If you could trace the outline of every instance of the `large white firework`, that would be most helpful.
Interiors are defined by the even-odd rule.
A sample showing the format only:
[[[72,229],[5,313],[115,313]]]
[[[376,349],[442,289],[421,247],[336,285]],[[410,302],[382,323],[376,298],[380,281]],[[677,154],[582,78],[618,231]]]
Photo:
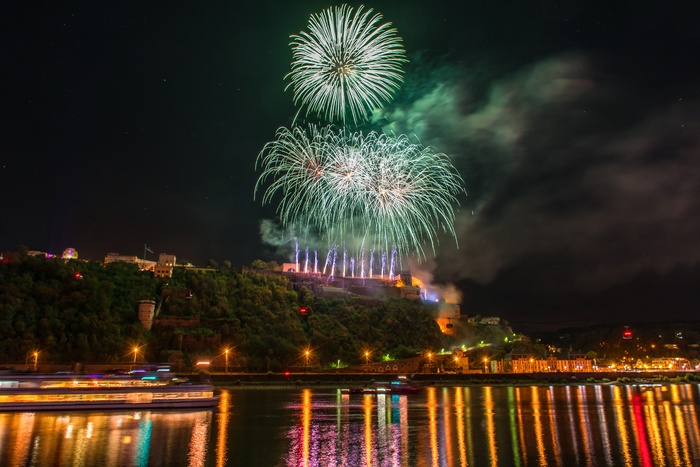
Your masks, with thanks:
[[[447,232],[455,239],[453,205],[458,201],[456,196],[464,191],[462,179],[446,155],[409,140],[405,135],[397,136],[375,133],[349,133],[329,126],[320,128],[312,125],[306,130],[298,127],[278,129],[276,140],[266,144],[255,163],[263,170],[256,184],[256,194],[270,180],[262,198],[263,203],[270,203],[279,191],[281,196],[277,212],[283,224],[288,226],[312,228],[332,242],[350,238],[362,240],[366,244],[395,248],[403,255],[417,254],[424,257],[423,245],[428,242],[434,251],[439,231]]]
[[[406,60],[401,38],[389,22],[381,24],[382,14],[373,14],[371,9],[363,13],[362,5],[355,11],[347,5],[337,7],[330,7],[310,17],[308,29],[290,37],[293,56],[290,73],[285,77],[291,80],[287,88],[293,87],[295,105],[300,103],[300,110],[305,107],[307,113],[314,113],[332,122],[345,122],[348,118],[357,124],[367,119],[373,110],[390,101],[402,80],[403,72],[401,66]]]

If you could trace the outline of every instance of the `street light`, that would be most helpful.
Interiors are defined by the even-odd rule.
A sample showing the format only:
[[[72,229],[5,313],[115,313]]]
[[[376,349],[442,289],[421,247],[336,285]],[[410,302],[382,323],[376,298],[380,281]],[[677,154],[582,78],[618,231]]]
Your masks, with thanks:
[[[34,351],[33,353],[34,359],[34,371],[38,370],[37,369],[38,360],[38,356],[39,352],[38,351]]]
[[[135,366],[139,349],[139,347],[138,346],[134,346],[133,351],[134,355],[132,369],[132,371],[134,366]]]
[[[429,352],[428,354],[429,370],[429,371],[427,372],[432,373],[432,360],[431,362],[432,353]]]
[[[308,373],[309,361],[309,357],[310,351],[308,350],[305,351],[306,361],[306,373]]]
[[[369,357],[369,351],[366,351],[365,353],[366,365],[368,365]]]
[[[229,353],[230,349],[226,348],[225,351],[225,374],[229,373],[228,372],[228,361]]]
[[[488,373],[487,362],[488,362],[488,358],[484,358],[484,373]]]

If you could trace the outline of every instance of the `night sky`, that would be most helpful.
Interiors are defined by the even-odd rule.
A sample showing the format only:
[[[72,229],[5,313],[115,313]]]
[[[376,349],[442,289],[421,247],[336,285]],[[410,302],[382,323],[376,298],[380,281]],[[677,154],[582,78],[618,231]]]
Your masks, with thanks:
[[[449,156],[464,178],[466,190],[455,222],[459,246],[449,237],[442,238],[436,255],[415,268],[418,274],[461,293],[463,314],[500,315],[521,331],[537,327],[697,318],[700,292],[700,3],[691,1],[467,0],[457,2],[408,0],[365,2],[399,30],[409,59],[402,90],[375,118],[388,130],[411,134]],[[255,259],[286,261],[292,257],[291,243],[279,248],[262,240],[260,222],[274,218],[275,208],[253,198],[256,156],[281,125],[289,125],[296,111],[284,79],[291,61],[290,36],[306,28],[309,15],[335,4],[323,1],[277,2],[6,2],[0,9],[0,178],[0,251],[13,250],[19,245],[56,254],[71,246],[85,259],[100,260],[109,252],[142,256],[145,243],[156,253],[168,253],[202,266],[209,258],[245,266]]]

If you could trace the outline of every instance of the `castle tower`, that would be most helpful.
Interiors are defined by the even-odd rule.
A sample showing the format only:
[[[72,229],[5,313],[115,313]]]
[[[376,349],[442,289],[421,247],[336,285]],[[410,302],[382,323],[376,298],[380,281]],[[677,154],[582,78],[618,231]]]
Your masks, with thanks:
[[[153,320],[155,312],[155,306],[156,302],[152,300],[141,300],[139,303],[138,316],[139,320],[146,330],[150,330],[153,324]]]

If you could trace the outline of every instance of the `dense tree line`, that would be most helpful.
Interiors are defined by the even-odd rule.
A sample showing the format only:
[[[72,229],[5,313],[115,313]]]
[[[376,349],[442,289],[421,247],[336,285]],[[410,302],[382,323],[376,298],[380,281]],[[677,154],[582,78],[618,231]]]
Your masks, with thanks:
[[[155,297],[157,285],[149,274],[140,273],[134,264],[115,263],[104,266],[100,264],[72,261],[65,263],[61,260],[30,256],[17,258],[0,264],[0,360],[7,362],[22,362],[34,351],[39,351],[43,362],[52,363],[95,361],[118,361],[124,358],[129,343],[145,341],[147,337],[137,318],[137,309],[134,305],[141,297]]]
[[[306,364],[305,350],[310,350],[310,365],[326,368],[340,360],[344,365],[364,362],[364,351],[372,351],[373,359],[406,357],[452,345],[442,335],[434,319],[434,310],[428,305],[407,300],[374,301],[366,304],[348,299],[327,300],[315,296],[308,288],[295,286],[282,275],[271,271],[243,273],[227,267],[205,272],[176,267],[172,279],[159,279],[129,263],[99,263],[14,255],[0,264],[0,360],[9,363],[25,362],[34,351],[40,351],[42,363],[107,362],[122,363],[131,361],[133,346],[140,346],[139,360],[158,361],[180,360],[187,366],[201,355],[216,356],[225,348],[231,348],[230,365],[273,371]],[[138,322],[138,302],[145,299],[156,301],[156,324],[149,332]],[[186,325],[194,318],[200,320],[197,326]],[[299,313],[302,306],[306,307],[306,316]]]
[[[159,279],[129,263],[101,263],[28,256],[21,251],[5,255],[0,265],[0,363],[31,363],[33,352],[39,351],[41,363],[130,363],[133,358],[133,346],[139,346],[138,361],[182,362],[183,368],[191,367],[199,357],[220,357],[224,348],[230,348],[229,366],[274,371],[307,365],[305,351],[310,350],[309,364],[315,368],[326,368],[364,363],[364,352],[371,351],[371,360],[404,358],[455,347],[469,348],[471,361],[505,358],[511,351],[543,358],[553,352],[587,352],[601,362],[665,356],[699,358],[700,326],[696,323],[657,323],[633,326],[633,339],[622,339],[622,326],[599,326],[583,329],[569,329],[538,337],[532,342],[515,334],[507,324],[498,326],[480,324],[480,317],[456,322],[451,336],[443,335],[435,321],[437,305],[398,299],[379,300],[327,299],[316,296],[307,285],[290,282],[275,263],[255,262],[250,270],[236,271],[223,261],[221,268],[176,268],[172,278]],[[145,299],[156,301],[156,321],[150,332],[138,322],[138,302]]]

